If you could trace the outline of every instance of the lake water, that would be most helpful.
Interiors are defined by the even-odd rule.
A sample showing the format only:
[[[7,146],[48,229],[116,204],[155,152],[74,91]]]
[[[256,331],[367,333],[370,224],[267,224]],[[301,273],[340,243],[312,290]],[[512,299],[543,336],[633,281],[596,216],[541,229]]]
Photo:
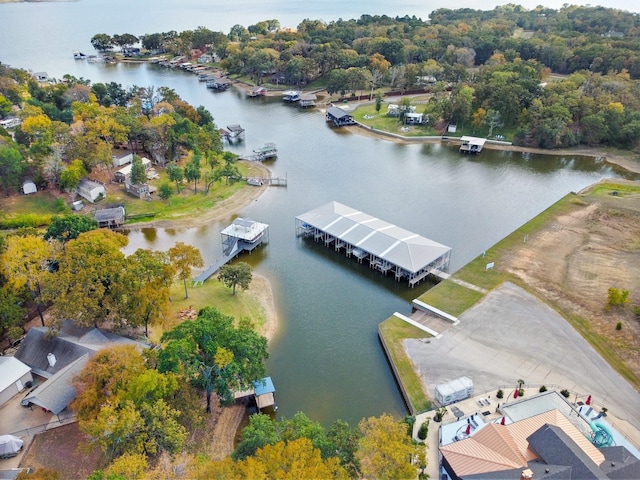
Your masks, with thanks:
[[[309,5],[286,2],[238,2],[214,7],[195,0],[146,2],[87,0],[72,3],[0,4],[0,61],[61,77],[66,73],[102,82],[116,81],[126,86],[169,86],[192,105],[203,105],[212,112],[218,127],[239,123],[246,129],[246,143],[230,149],[242,154],[269,142],[276,142],[280,157],[267,164],[275,176],[288,176],[288,188],[272,188],[241,212],[230,212],[225,221],[203,227],[178,229],[142,229],[130,231],[128,252],[142,246],[164,251],[179,240],[199,247],[208,264],[221,254],[219,231],[238,214],[270,224],[270,243],[243,259],[272,282],[281,326],[270,348],[269,372],[275,382],[279,413],[289,417],[299,410],[327,424],[339,417],[355,425],[360,418],[385,412],[401,416],[407,413],[377,337],[377,325],[395,311],[410,313],[410,301],[430,287],[423,283],[413,290],[315,243],[295,238],[294,218],[333,199],[449,246],[453,248],[451,270],[456,270],[570,191],[577,191],[605,177],[625,175],[603,161],[576,157],[543,156],[486,150],[478,157],[459,156],[456,148],[443,145],[401,145],[330,129],[318,111],[302,111],[275,98],[248,99],[239,91],[212,93],[192,75],[149,65],[101,65],[71,60],[72,50],[85,48],[94,33],[147,33],[205,25],[213,30],[226,30],[235,23],[246,24],[267,18],[280,18],[283,25],[306,18],[358,17],[363,4],[367,13],[385,13],[386,2],[353,2],[332,10],[339,2],[315,2]],[[391,15],[408,13],[421,2],[397,2]]]

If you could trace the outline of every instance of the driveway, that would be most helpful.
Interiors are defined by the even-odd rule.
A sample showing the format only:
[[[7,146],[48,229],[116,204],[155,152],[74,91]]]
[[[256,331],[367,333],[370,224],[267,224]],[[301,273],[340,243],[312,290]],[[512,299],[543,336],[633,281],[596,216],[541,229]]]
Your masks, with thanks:
[[[441,337],[430,339],[429,344],[419,340],[406,340],[405,346],[431,397],[435,399],[435,385],[466,375],[473,380],[475,392],[493,391],[500,385],[516,385],[518,378],[530,385],[557,385],[579,395],[592,395],[593,403],[599,407],[605,406],[620,421],[613,425],[633,440],[636,445],[640,445],[640,395],[627,381],[611,368],[591,346],[555,311],[516,285],[507,282],[488,294],[482,301],[459,317],[460,323],[447,329]]]

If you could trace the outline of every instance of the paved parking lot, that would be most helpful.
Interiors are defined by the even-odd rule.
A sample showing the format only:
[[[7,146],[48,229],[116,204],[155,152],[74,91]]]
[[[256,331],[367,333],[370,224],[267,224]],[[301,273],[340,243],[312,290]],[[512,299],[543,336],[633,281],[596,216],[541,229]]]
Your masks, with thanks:
[[[556,385],[582,395],[592,395],[594,404],[599,407],[606,406],[619,421],[615,426],[640,446],[640,394],[604,361],[601,357],[569,324],[551,308],[514,284],[507,283],[490,293],[478,304],[459,317],[460,323],[449,327],[440,338],[432,338],[428,343],[418,340],[407,340],[406,347],[409,355],[420,373],[430,396],[435,399],[435,385],[463,376],[471,377],[476,392],[492,391],[501,385],[516,385],[517,379],[523,379],[528,384]]]

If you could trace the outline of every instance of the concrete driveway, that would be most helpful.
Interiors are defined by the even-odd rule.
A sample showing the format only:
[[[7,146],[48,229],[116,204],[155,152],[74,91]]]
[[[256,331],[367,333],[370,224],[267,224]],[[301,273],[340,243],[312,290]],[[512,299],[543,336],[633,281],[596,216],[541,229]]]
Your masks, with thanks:
[[[490,293],[478,304],[459,317],[460,323],[447,329],[440,338],[431,338],[429,344],[419,340],[406,340],[405,345],[408,353],[421,376],[430,396],[435,399],[435,385],[466,375],[473,380],[475,392],[493,391],[500,385],[511,385],[515,388],[518,378],[530,385],[557,385],[579,395],[592,395],[592,401],[598,408],[606,406],[611,414],[619,420],[614,426],[634,441],[635,445],[640,445],[640,395],[627,381],[611,368],[591,346],[555,311],[516,285],[506,283]]]

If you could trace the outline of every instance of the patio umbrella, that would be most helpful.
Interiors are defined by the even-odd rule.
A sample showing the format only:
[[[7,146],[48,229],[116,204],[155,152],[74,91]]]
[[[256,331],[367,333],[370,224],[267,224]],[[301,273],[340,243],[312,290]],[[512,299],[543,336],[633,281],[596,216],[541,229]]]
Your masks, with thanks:
[[[500,423],[501,425],[505,425],[505,417],[503,416]]]
[[[590,394],[587,398],[585,403],[587,404],[585,405],[590,405],[591,401],[591,396]]]
[[[518,398],[518,389],[516,388],[514,392],[513,398],[516,399],[514,398]]]
[[[468,424],[465,432],[468,436],[470,434],[471,426],[472,425]]]

